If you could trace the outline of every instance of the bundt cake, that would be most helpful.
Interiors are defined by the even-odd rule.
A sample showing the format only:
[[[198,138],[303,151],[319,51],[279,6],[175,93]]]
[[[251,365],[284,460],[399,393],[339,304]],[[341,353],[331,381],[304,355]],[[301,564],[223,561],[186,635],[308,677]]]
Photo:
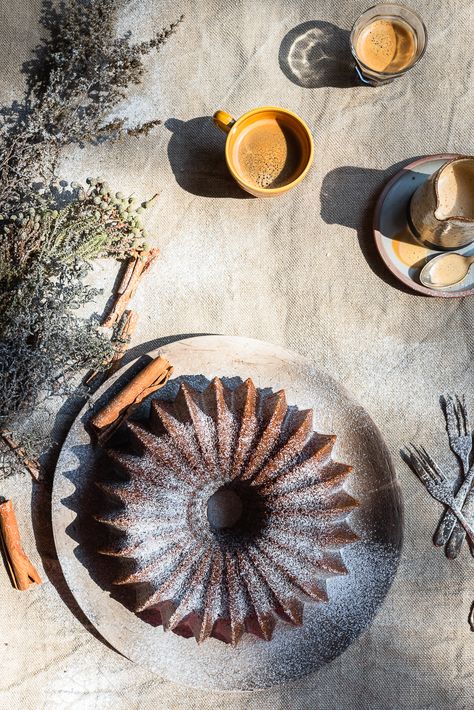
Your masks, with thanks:
[[[346,518],[357,503],[342,487],[352,467],[333,461],[330,455],[337,437],[312,431],[312,411],[288,406],[284,391],[258,390],[250,379],[231,390],[218,377],[202,392],[182,383],[174,402],[152,400],[149,418],[145,423],[127,422],[122,436],[128,448],[108,448],[104,453],[115,475],[101,486],[111,504],[97,518],[110,527],[112,540],[100,553],[121,558],[121,576],[115,579],[116,585],[135,585],[135,613],[153,613],[165,629],[203,641],[210,636],[236,645],[244,631],[270,640],[278,617],[290,624],[302,625],[304,602],[324,602],[327,598],[326,578],[347,573],[340,549],[357,539]]]

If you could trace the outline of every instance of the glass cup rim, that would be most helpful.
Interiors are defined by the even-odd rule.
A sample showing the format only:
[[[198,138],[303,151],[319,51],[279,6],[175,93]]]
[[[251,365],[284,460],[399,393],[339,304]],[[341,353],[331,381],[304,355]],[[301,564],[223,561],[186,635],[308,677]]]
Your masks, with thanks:
[[[356,61],[362,68],[375,75],[390,78],[395,78],[404,74],[418,63],[425,53],[427,45],[428,37],[427,29],[423,20],[417,12],[410,7],[396,3],[377,3],[363,11],[355,20],[351,28],[350,39],[351,53]],[[361,17],[370,11],[381,6],[382,5],[389,5],[394,8],[398,8],[407,11],[415,16],[422,26],[425,37],[424,45],[421,51],[411,64],[400,71],[396,72],[391,72],[377,71],[373,69],[360,60],[355,49],[353,40],[355,28]]]

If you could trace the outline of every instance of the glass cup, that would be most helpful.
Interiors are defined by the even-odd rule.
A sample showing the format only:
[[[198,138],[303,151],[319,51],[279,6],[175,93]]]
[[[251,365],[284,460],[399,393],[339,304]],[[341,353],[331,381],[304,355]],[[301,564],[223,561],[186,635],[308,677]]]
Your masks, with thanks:
[[[381,3],[368,9],[355,21],[350,36],[351,50],[356,62],[356,70],[361,82],[374,86],[391,82],[395,78],[403,75],[419,61],[425,52],[427,41],[427,33],[425,25],[417,13],[407,7],[391,3]]]

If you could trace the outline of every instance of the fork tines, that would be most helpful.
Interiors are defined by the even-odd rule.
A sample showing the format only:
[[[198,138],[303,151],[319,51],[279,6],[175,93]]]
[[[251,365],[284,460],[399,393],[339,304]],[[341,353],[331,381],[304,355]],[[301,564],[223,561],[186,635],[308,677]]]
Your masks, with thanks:
[[[456,434],[453,430],[456,427],[458,436],[469,436],[471,433],[471,429],[467,407],[464,394],[461,398],[459,395],[446,395],[444,398],[446,417],[448,421],[448,437],[451,443]]]
[[[462,395],[461,401],[457,395],[457,397],[459,408],[461,412],[463,420],[464,432],[464,436],[471,436],[472,434],[467,405],[466,404],[465,395]]]
[[[421,469],[421,471],[424,476],[429,475],[433,480],[441,482],[445,480],[445,476],[430,455],[423,446],[418,446],[412,443],[411,444],[413,451],[408,450],[410,453],[412,462],[417,463],[417,469]]]

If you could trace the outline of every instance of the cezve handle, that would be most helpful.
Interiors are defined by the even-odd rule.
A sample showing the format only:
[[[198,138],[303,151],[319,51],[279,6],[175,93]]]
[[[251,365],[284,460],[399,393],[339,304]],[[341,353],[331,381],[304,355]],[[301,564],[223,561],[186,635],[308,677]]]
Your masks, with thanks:
[[[229,132],[236,121],[231,115],[224,111],[219,110],[214,113],[213,118],[214,123],[223,131],[227,134]]]

